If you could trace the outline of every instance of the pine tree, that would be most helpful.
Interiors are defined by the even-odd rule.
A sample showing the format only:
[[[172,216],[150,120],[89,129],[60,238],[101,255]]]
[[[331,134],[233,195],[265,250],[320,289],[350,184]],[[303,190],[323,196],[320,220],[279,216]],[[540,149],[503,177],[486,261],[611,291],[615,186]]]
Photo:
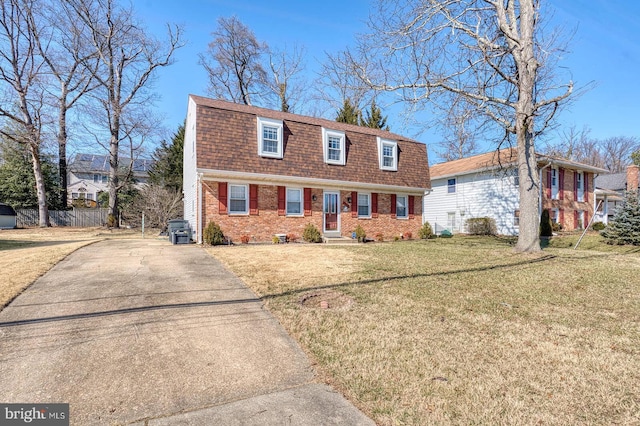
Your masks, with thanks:
[[[371,105],[370,110],[366,111],[366,118],[360,118],[360,126],[372,128],[377,129],[389,130],[389,126],[387,124],[386,126],[387,118],[386,116],[383,117],[381,109],[377,106],[374,98]]]
[[[608,244],[627,245],[640,245],[640,202],[639,195],[636,191],[631,191],[626,193],[624,204],[617,211],[613,219],[601,233]]]
[[[160,146],[155,151],[153,155],[154,162],[149,171],[149,183],[154,184],[182,192],[183,182],[183,160],[184,138],[185,129],[184,125],[180,125],[177,131],[173,136],[170,144],[163,140]]]
[[[11,140],[3,139],[0,142],[0,200],[16,208],[38,208],[38,201],[34,174],[30,156],[25,146]],[[51,157],[43,154],[41,158],[41,164],[46,193],[48,209],[59,209],[64,208],[57,196],[59,189],[57,170],[56,166]]]
[[[359,125],[361,120],[361,112],[356,106],[351,103],[350,99],[346,98],[343,103],[342,107],[337,114],[336,121],[349,124]]]

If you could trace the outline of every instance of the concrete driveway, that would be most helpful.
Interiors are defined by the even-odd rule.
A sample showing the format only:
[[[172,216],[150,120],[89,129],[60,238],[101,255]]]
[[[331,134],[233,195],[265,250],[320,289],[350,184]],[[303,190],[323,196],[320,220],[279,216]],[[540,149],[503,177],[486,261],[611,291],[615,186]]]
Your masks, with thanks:
[[[374,424],[330,387],[313,382],[314,373],[306,356],[251,291],[236,277],[200,248],[192,245],[172,245],[162,240],[110,240],[88,246],[72,254],[42,277],[0,313],[0,403],[70,403],[70,424],[147,424],[151,425],[204,424],[289,424],[308,425],[331,424]]]

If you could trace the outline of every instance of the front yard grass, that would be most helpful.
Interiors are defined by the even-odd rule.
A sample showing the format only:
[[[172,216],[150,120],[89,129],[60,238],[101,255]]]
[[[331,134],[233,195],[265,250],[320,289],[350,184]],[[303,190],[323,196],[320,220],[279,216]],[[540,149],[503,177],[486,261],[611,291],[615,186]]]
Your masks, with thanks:
[[[299,244],[277,245],[247,245],[209,249],[261,296],[289,333],[296,338],[315,362],[322,379],[338,389],[379,424],[639,424],[640,418],[640,255],[635,248],[602,245],[597,236],[588,237],[577,251],[559,247],[572,245],[557,239],[540,254],[514,254],[510,240],[467,237],[421,241],[343,246]]]

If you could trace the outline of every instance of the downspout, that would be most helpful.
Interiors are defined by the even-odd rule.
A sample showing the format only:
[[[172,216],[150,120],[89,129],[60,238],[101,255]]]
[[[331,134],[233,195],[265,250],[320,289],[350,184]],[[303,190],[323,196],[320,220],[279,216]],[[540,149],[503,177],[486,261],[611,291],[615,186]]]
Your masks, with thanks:
[[[432,190],[430,187],[429,189],[425,189],[424,196],[423,206],[422,211],[422,225],[423,223],[423,226],[426,221],[426,197],[431,194]]]
[[[550,160],[550,162],[541,168],[540,167],[539,174],[539,209],[538,218],[540,218],[542,213],[542,209],[543,189],[543,184],[542,186],[543,178],[542,180],[544,168],[545,169],[551,166],[552,162]]]
[[[202,211],[202,180],[203,174],[198,172],[197,177],[197,188],[198,194],[196,206],[197,210],[197,243],[201,245],[203,241],[202,238],[202,232],[203,228],[202,219],[203,218]]]

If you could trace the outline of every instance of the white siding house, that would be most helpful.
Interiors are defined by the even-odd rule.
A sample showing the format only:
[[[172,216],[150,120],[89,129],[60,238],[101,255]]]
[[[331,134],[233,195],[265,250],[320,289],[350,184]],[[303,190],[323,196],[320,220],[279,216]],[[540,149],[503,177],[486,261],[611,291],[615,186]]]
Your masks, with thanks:
[[[501,235],[519,235],[519,184],[516,171],[517,157],[517,150],[510,148],[430,166],[430,172],[432,187],[431,193],[425,197],[423,220],[430,223],[435,233],[439,234],[446,229],[453,233],[466,233],[466,221],[471,218],[489,217],[495,220],[497,233]],[[539,195],[540,199],[538,215],[544,210],[549,210],[551,221],[556,223],[559,229],[568,230],[581,229],[588,224],[594,213],[594,177],[607,172],[603,169],[550,156],[536,154],[538,162],[537,174],[540,182]]]
[[[424,219],[430,223],[435,233],[440,234],[445,228],[453,233],[466,232],[465,225],[466,220],[470,218],[491,217],[495,219],[498,233],[504,235],[516,235],[518,231],[516,213],[519,203],[519,198],[517,182],[513,172],[514,168],[475,171],[465,174],[452,174],[440,176],[434,176],[432,167],[432,192],[425,198]]]

